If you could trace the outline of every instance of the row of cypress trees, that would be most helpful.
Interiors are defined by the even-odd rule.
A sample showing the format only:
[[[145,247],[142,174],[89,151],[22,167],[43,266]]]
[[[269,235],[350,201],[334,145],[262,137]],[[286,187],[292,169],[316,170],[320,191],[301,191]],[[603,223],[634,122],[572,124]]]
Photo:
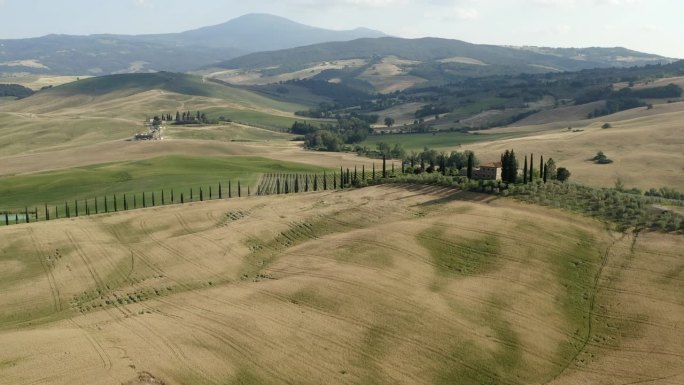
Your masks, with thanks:
[[[518,179],[518,173],[519,165],[514,150],[507,150],[501,155],[502,173],[502,181],[509,183],[517,183]],[[550,179],[556,179],[556,168],[555,163],[552,158],[545,162],[543,156],[540,156],[539,165],[538,178],[545,183]],[[526,184],[534,182],[536,176],[535,173],[535,169],[534,154],[530,154],[528,163],[528,156],[525,154],[523,169],[522,183]]]
[[[233,189],[231,181],[229,179],[227,191],[218,182],[218,189],[214,189],[214,185],[207,188],[201,187],[196,190],[189,188],[189,194],[184,193],[176,194],[172,188],[170,192],[162,189],[160,195],[155,192],[136,194],[126,194],[98,197],[92,199],[74,200],[72,205],[68,201],[61,205],[55,205],[53,211],[46,203],[44,207],[44,220],[60,219],[60,211],[62,218],[68,218],[109,213],[141,208],[153,207],[170,204],[182,204],[197,201],[211,200],[217,198],[222,200],[226,191],[227,197],[232,198],[236,193],[236,197],[242,197],[244,190],[239,179],[237,183],[237,189]],[[40,211],[36,208],[31,212],[26,206],[23,213],[12,213],[6,212],[0,215],[0,219],[6,225],[38,221]],[[251,195],[251,188],[247,185],[247,196]]]

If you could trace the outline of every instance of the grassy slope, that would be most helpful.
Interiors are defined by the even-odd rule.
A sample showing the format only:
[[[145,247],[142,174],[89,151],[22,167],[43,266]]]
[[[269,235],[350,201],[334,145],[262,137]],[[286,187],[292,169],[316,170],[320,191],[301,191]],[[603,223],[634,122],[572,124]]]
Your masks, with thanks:
[[[249,384],[290,383],[439,384],[625,383],[667,376],[674,383],[681,379],[682,333],[675,324],[684,314],[678,275],[682,270],[675,237],[646,235],[635,241],[607,233],[598,223],[564,213],[502,200],[477,202],[484,197],[426,188],[377,187],[358,190],[213,202],[55,222],[0,228],[1,236],[12,241],[0,245],[0,339],[0,375],[12,383],[46,380],[52,383],[72,383],[87,376],[94,384],[124,383],[145,370],[166,383]]]
[[[517,154],[534,153],[538,163],[538,155],[542,154],[547,158],[552,157],[558,165],[566,167],[572,172],[571,179],[588,184],[602,186],[613,186],[619,177],[626,186],[644,189],[667,186],[684,191],[684,170],[682,166],[681,157],[684,140],[680,123],[684,117],[684,103],[657,105],[651,110],[640,109],[627,111],[587,122],[588,126],[584,127],[578,132],[568,132],[566,127],[549,130],[547,126],[522,127],[521,131],[543,129],[547,129],[534,135],[502,140],[490,143],[478,143],[468,146],[484,159],[497,159],[504,150],[514,148]],[[590,159],[599,151],[603,151],[614,163],[606,165],[594,164]],[[607,130],[600,127],[606,122],[610,122],[613,127]],[[495,130],[492,132],[505,132],[508,130]]]
[[[146,130],[141,121],[154,115],[179,111],[206,111],[210,117],[225,116],[233,120],[266,128],[281,130],[290,126],[295,119],[292,112],[306,108],[300,105],[273,99],[245,90],[212,83],[204,83],[201,77],[177,74],[159,73],[120,75],[85,79],[48,90],[22,100],[0,105],[0,134],[4,139],[1,145],[3,155],[9,155],[60,148],[75,148],[108,141],[130,138],[134,133]]]
[[[438,132],[440,133],[410,134],[394,134],[378,135],[370,137],[360,144],[374,148],[378,143],[383,142],[393,145],[398,144],[402,145],[405,149],[410,150],[421,151],[426,147],[439,149],[452,148],[475,143],[493,141],[518,136],[519,134],[510,133],[492,134],[470,134],[458,132]]]
[[[272,172],[318,172],[324,169],[308,165],[277,161],[256,157],[210,157],[166,156],[146,160],[95,165],[66,170],[7,177],[0,182],[0,194],[3,198],[2,209],[11,209],[40,206],[46,203],[51,205],[62,204],[66,201],[89,199],[115,193],[138,193],[174,189],[178,195],[183,191],[187,196],[190,188],[194,188],[197,195],[201,186],[207,191],[210,184],[215,190],[219,182],[226,186],[229,179],[235,183],[240,180],[244,189],[248,186],[253,187],[261,173]]]

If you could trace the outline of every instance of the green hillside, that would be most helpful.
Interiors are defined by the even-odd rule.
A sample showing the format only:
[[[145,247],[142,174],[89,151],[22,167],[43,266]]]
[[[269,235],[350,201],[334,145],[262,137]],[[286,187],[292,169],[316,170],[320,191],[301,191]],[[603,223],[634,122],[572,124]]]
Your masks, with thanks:
[[[370,39],[360,39],[347,42],[332,42],[272,52],[263,52],[250,54],[215,65],[214,67],[236,69],[259,69],[277,66],[279,71],[286,72],[306,68],[309,64],[319,62],[360,58],[373,59],[392,55],[404,59],[429,63],[454,57],[460,57],[477,60],[487,65],[465,65],[469,68],[476,68],[475,76],[508,73],[533,72],[549,72],[549,67],[558,71],[572,71],[590,68],[620,66],[618,61],[605,59],[599,60],[595,53],[594,57],[598,60],[577,60],[568,55],[533,51],[492,45],[473,44],[458,40],[434,38],[408,39],[389,37]],[[636,56],[642,58],[643,63],[669,62],[669,59],[653,55],[634,52]],[[462,63],[441,63],[446,66],[456,68],[463,67]]]
[[[97,196],[126,193],[130,194],[166,190],[175,189],[179,195],[182,191],[189,196],[189,190],[193,187],[198,195],[199,188],[204,187],[208,193],[210,185],[216,189],[219,183],[227,184],[229,179],[235,183],[239,180],[246,191],[248,185],[254,188],[260,174],[271,172],[323,172],[323,168],[296,163],[279,161],[258,157],[203,157],[178,155],[158,157],[139,161],[100,164],[64,170],[5,177],[0,184],[0,196],[3,197],[0,210],[8,210],[39,206],[45,203],[55,205],[76,200],[91,199]]]

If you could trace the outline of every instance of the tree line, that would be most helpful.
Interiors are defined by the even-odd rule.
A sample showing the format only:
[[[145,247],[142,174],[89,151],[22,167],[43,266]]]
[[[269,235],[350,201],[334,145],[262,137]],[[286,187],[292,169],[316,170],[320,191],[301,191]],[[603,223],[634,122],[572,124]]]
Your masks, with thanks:
[[[39,221],[42,214],[42,219],[47,221],[56,219],[95,215],[174,204],[182,204],[210,200],[249,196],[253,194],[249,185],[245,188],[238,179],[235,184],[229,179],[226,184],[218,183],[214,185],[186,189],[181,192],[171,189],[137,193],[127,193],[107,195],[85,199],[78,199],[55,205],[44,204],[41,208],[35,207],[31,209],[27,206],[22,210],[0,212],[0,220],[6,225]]]
[[[34,94],[34,91],[29,88],[16,84],[0,84],[0,97],[14,97],[20,99],[28,97]]]

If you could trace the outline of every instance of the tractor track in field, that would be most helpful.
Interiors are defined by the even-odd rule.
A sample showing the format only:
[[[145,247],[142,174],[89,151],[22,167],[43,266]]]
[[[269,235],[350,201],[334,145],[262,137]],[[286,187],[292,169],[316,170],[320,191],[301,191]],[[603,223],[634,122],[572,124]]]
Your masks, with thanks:
[[[42,268],[47,278],[50,289],[50,293],[55,311],[59,312],[62,310],[62,306],[59,288],[51,268],[47,264],[42,243],[39,240],[32,227],[29,227],[27,231],[31,239]]]
[[[616,244],[624,239],[628,235],[623,233],[620,239],[613,238],[613,240],[606,248],[603,254],[599,268],[593,279],[593,289],[591,294],[588,314],[587,331],[581,340],[581,345],[574,354],[561,369],[561,370],[548,380],[544,382],[545,385],[558,378],[569,369],[572,364],[576,362],[578,357],[586,350],[593,332],[593,319],[595,315],[594,311],[598,294],[601,287],[600,282],[603,272],[607,265],[612,251]]]
[[[145,219],[141,219],[139,223],[142,230],[147,238],[154,242],[158,246],[162,249],[166,250],[172,255],[181,260],[197,268],[202,271],[210,272],[212,276],[221,279],[221,277],[214,270],[207,266],[183,255],[184,254],[175,249],[167,245],[161,240],[156,237],[149,229],[146,224]]]
[[[360,282],[343,278],[335,274],[324,274],[319,272],[315,272],[310,269],[302,268],[296,272],[289,269],[276,269],[270,268],[267,270],[292,276],[303,276],[317,278],[327,282],[334,282],[343,284],[352,287],[358,287]],[[536,317],[531,317],[527,314],[507,308],[498,304],[493,301],[489,301],[478,297],[465,295],[458,293],[458,297],[467,299],[472,302],[476,303],[508,313],[514,314],[524,319],[532,319],[544,324],[543,320]],[[470,325],[452,319],[426,308],[421,310],[421,314],[431,314],[437,319],[447,324],[449,323],[458,322],[466,333],[482,338],[482,336],[472,332]],[[393,299],[406,305],[415,306],[416,304],[409,301],[400,295],[388,290],[382,290],[366,286],[365,290],[373,292],[379,296],[388,297]],[[547,357],[531,349],[525,347],[521,347],[523,351],[542,360],[553,364],[560,365],[560,362],[553,362]],[[494,337],[487,337],[489,340],[494,341],[504,346],[511,347],[517,346]],[[573,336],[568,331],[547,325],[552,330],[560,334],[569,337]],[[331,314],[326,312],[321,313],[334,318],[347,321],[351,318]],[[319,255],[296,252],[300,256],[319,257]],[[337,290],[340,295],[345,295],[348,291],[337,289],[327,288],[331,290]],[[286,301],[285,297],[279,296],[278,298]],[[269,293],[271,295],[278,296],[277,294]],[[364,264],[363,268],[368,268]]]

